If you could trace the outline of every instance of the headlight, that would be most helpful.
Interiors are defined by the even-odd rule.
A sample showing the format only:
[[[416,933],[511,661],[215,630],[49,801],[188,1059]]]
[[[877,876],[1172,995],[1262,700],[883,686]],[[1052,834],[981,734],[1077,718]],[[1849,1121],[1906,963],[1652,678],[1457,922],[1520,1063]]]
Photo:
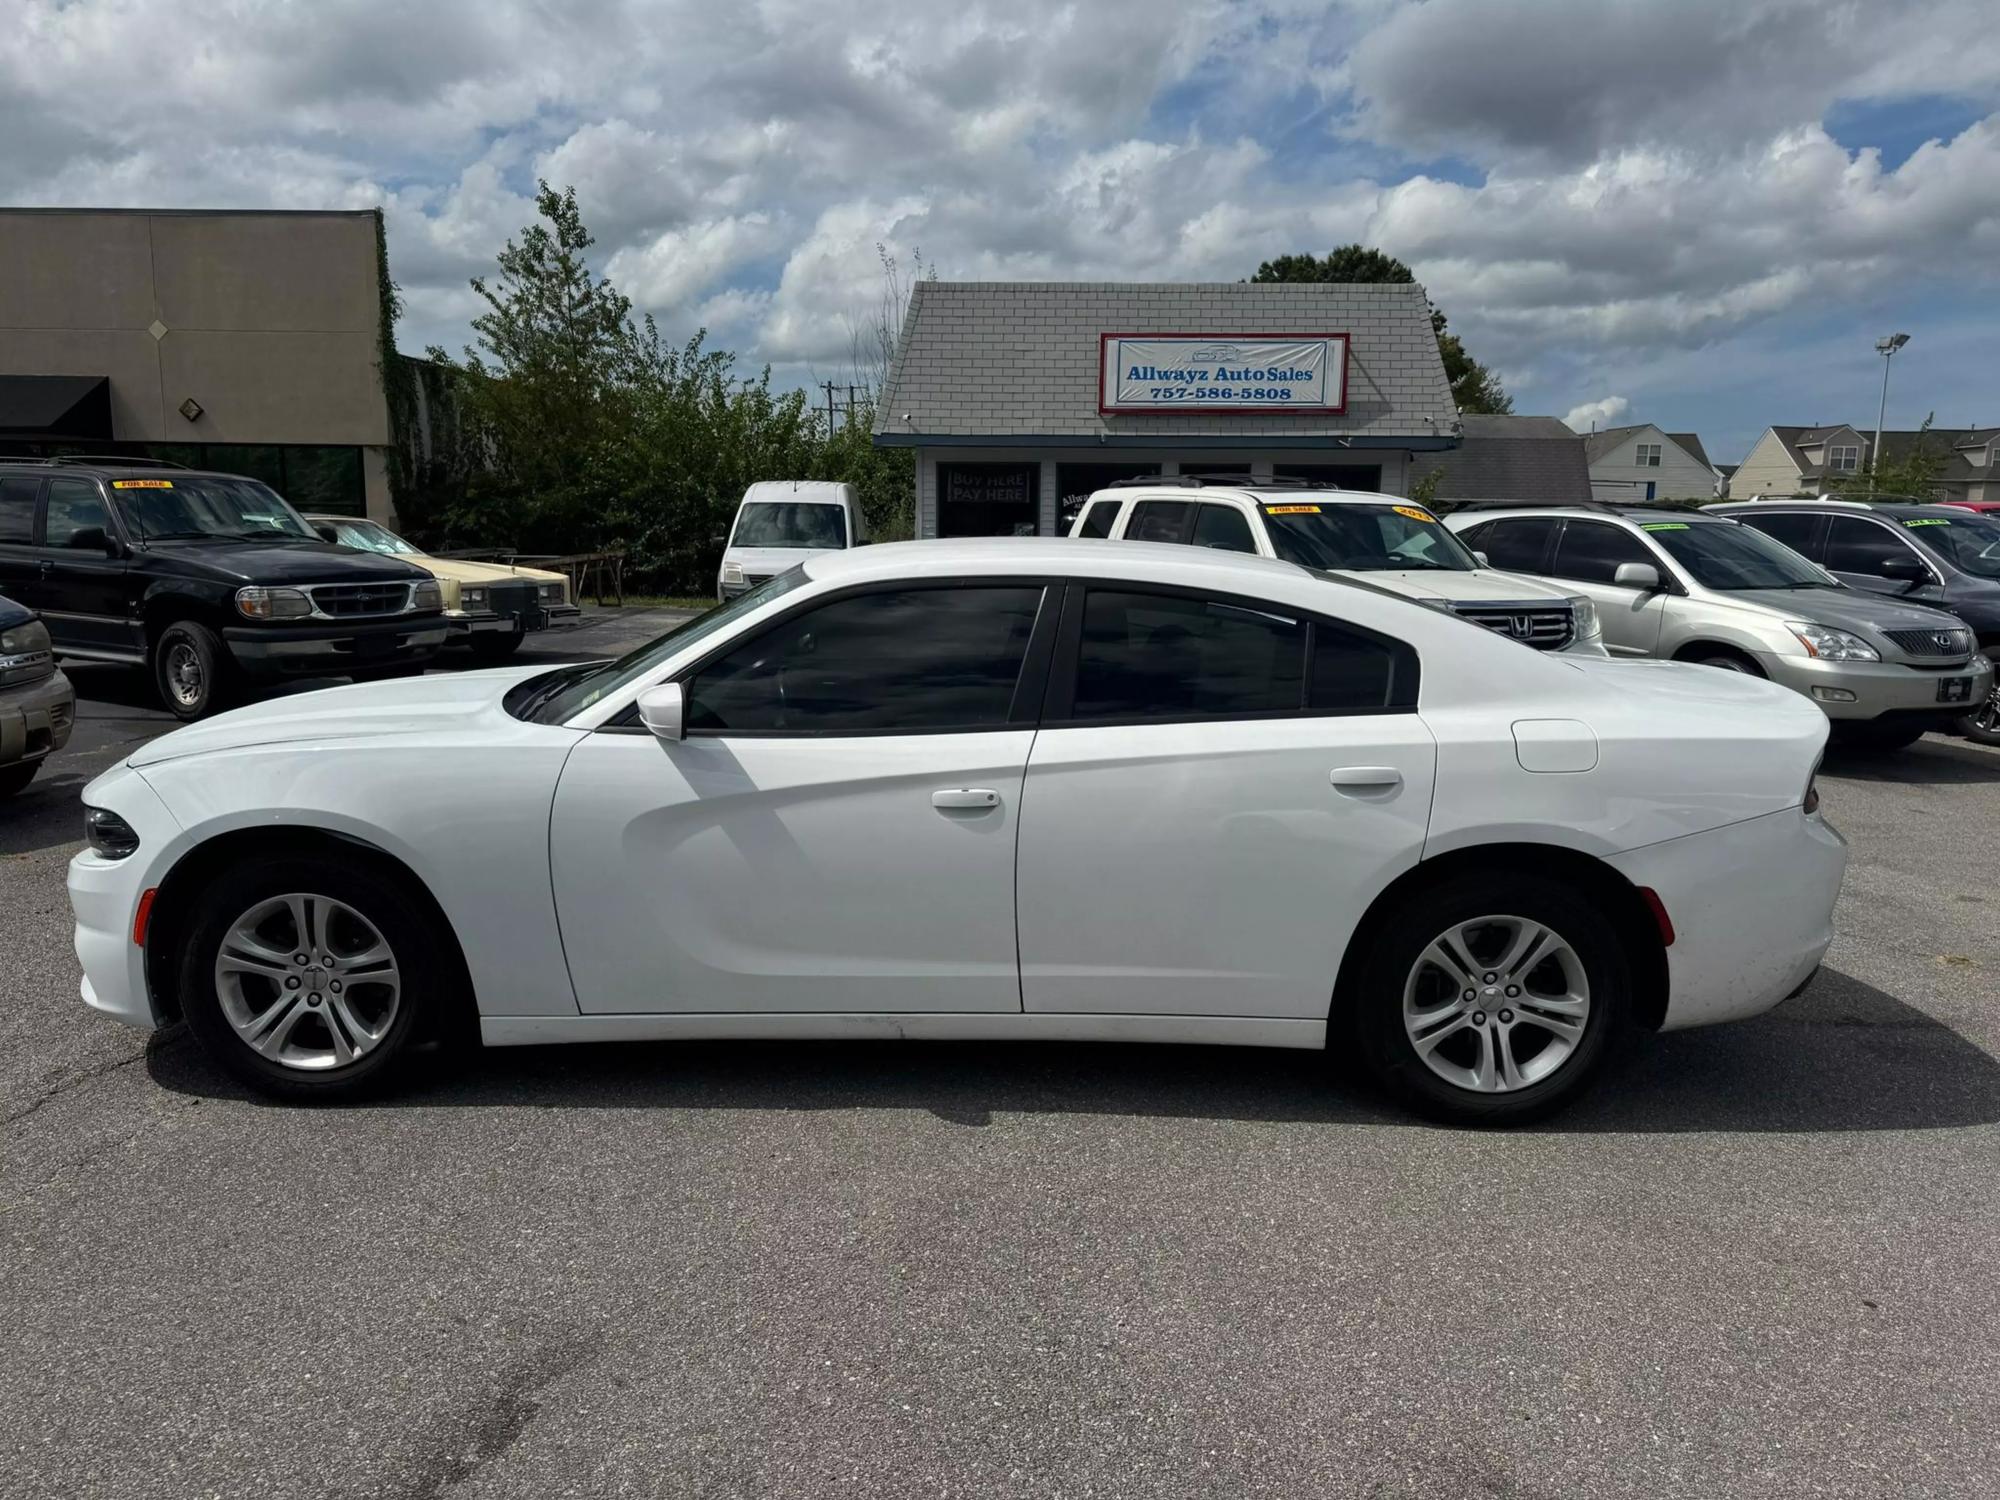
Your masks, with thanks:
[[[138,849],[140,842],[139,836],[126,821],[110,810],[85,805],[85,831],[87,844],[93,852],[105,859],[120,860],[128,857]]]
[[[1811,622],[1787,620],[1786,625],[1805,647],[1810,656],[1831,661],[1851,661],[1876,662],[1880,660],[1879,653],[1864,640],[1855,635]]]
[[[547,604],[560,604],[566,602],[567,585],[564,580],[540,584],[538,590],[538,595],[541,602]]]
[[[1587,640],[1599,637],[1601,633],[1601,622],[1593,599],[1586,596],[1570,596],[1568,602],[1572,607],[1576,640]]]
[[[443,602],[442,590],[435,579],[426,579],[414,585],[411,594],[409,608],[414,611],[428,611],[441,609]]]
[[[239,614],[252,619],[285,619],[306,617],[312,613],[312,605],[308,595],[297,589],[250,586],[239,589],[234,597]]]
[[[740,584],[745,581],[743,569],[740,564],[724,562],[721,572],[721,581],[726,584]]]
[[[40,620],[33,620],[0,633],[0,682],[28,681],[48,674],[53,668],[51,637],[45,625]]]
[[[488,602],[488,595],[486,587],[462,587],[459,596],[461,607],[468,612],[485,610]]]

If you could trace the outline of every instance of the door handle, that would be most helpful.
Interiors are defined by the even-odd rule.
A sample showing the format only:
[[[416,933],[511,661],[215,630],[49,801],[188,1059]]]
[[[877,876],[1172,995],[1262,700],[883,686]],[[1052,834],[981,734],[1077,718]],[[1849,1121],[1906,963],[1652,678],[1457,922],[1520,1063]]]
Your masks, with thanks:
[[[1404,777],[1394,767],[1378,766],[1335,767],[1329,774],[1331,785],[1342,790],[1390,790],[1401,786]]]
[[[998,807],[1000,803],[999,792],[990,789],[972,788],[954,788],[935,791],[930,799],[933,807],[942,810],[986,810]]]

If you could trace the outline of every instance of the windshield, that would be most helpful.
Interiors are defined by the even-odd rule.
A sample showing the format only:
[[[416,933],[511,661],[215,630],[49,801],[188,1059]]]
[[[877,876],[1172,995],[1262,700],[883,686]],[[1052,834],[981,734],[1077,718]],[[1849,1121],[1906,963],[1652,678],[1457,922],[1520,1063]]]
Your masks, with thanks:
[[[1800,555],[1754,528],[1736,522],[1644,522],[1641,527],[1702,586],[1719,591],[1840,587],[1837,581]]]
[[[1261,507],[1274,552],[1280,558],[1313,569],[1376,571],[1415,569],[1470,571],[1479,566],[1468,550],[1434,515],[1416,505],[1269,501]]]
[[[2000,524],[1984,515],[1969,512],[1962,518],[1910,517],[1901,522],[1911,537],[1948,559],[1965,572],[1988,578],[2000,578]]]
[[[171,478],[121,479],[110,483],[128,527],[138,538],[201,537],[319,540],[317,534],[285,500],[258,481],[234,477],[177,475]]]
[[[350,548],[395,556],[422,556],[421,550],[377,522],[352,519],[323,519],[314,522],[315,527],[325,539]]]
[[[569,667],[525,683],[509,695],[506,706],[517,717],[550,724],[563,723],[625,685],[646,674],[673,655],[809,581],[803,567],[794,567],[687,621],[615,661]]]
[[[758,503],[744,505],[739,514],[730,546],[837,549],[847,546],[843,510],[838,505],[800,502]]]

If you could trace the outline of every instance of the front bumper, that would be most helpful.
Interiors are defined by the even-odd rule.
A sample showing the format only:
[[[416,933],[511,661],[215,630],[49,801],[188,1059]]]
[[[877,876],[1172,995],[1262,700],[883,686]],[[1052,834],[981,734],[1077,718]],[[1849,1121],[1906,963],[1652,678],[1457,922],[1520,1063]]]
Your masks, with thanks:
[[[46,678],[0,689],[0,766],[39,760],[67,744],[75,723],[75,695],[70,680],[58,669]]]
[[[227,627],[222,633],[238,666],[253,677],[337,675],[429,660],[445,644],[450,629],[442,613],[421,616],[330,625],[247,627]]]
[[[90,805],[108,806],[127,822],[140,837],[140,849],[123,860],[108,860],[86,847],[69,862],[67,886],[74,917],[74,949],[83,971],[81,996],[88,1005],[128,1025],[148,1029],[160,1024],[148,984],[145,950],[133,941],[136,915],[145,889],[160,883],[181,851],[182,827],[141,774],[127,765],[108,771],[85,790]]]
[[[1846,842],[1824,819],[1795,808],[1616,855],[1608,861],[1635,885],[1655,891],[1675,928],[1675,942],[1667,949],[1669,992],[1663,1031],[1752,1017],[1779,1003],[1808,981],[1832,940],[1832,916],[1848,860]]]
[[[524,616],[491,611],[471,612],[458,611],[448,612],[445,617],[449,630],[449,641],[459,642],[476,635],[529,633],[576,626],[580,621],[581,608],[573,604],[540,606]]]
[[[1912,723],[1932,720],[1945,725],[1969,713],[1989,695],[1993,685],[1993,666],[1984,656],[1975,654],[1967,663],[1956,666],[1916,667],[1894,663],[1839,662],[1759,652],[1756,660],[1771,680],[1813,700],[1832,720],[1867,721],[1889,716]],[[1961,702],[1940,703],[1937,696],[1941,680],[1971,677],[1969,696]],[[1841,693],[1853,695],[1850,701],[1839,700]]]

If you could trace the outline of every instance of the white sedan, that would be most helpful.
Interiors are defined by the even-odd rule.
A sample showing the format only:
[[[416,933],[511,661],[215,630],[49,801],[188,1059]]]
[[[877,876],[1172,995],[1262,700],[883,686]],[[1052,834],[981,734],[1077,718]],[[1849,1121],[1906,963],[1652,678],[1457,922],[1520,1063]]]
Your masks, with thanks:
[[[427,1038],[476,1035],[487,1045],[699,1037],[1109,1039],[1353,1049],[1408,1103],[1453,1121],[1517,1122],[1573,1098],[1629,1029],[1696,1026],[1757,1014],[1805,985],[1827,945],[1846,847],[1819,816],[1812,782],[1828,723],[1814,705],[1764,681],[1675,663],[1616,663],[1540,653],[1428,608],[1273,561],[1135,542],[921,542],[823,554],[613,663],[527,668],[329,689],[236,711],[154,740],[86,789],[88,841],[68,877],[87,1003],[142,1028],[183,1018],[216,1060],[254,1087],[295,1100],[348,1095],[420,1063]]]

